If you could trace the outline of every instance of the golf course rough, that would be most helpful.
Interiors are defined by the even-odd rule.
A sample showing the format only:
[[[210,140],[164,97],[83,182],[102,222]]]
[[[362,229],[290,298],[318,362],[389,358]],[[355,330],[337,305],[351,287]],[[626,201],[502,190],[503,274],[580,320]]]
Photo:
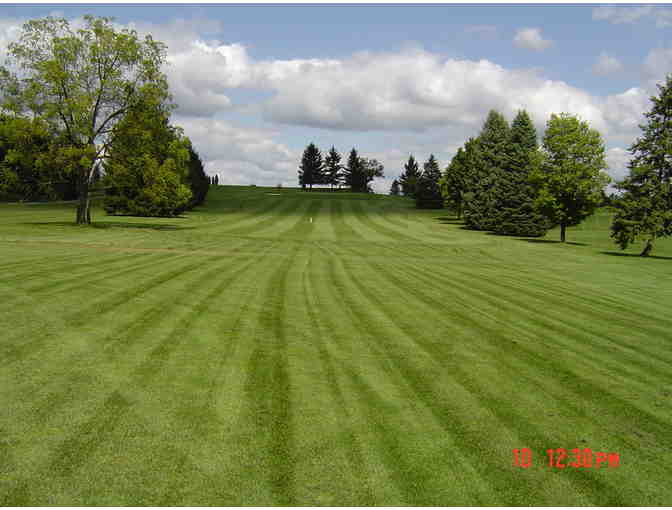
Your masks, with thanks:
[[[650,259],[637,258],[638,247],[623,253],[609,239],[610,212],[602,210],[578,227],[568,229],[568,243],[559,243],[556,229],[540,240],[504,237],[466,230],[447,211],[416,211],[408,198],[257,187],[213,187],[204,206],[177,219],[111,217],[94,208],[92,227],[74,226],[71,204],[0,204],[0,502],[4,505],[219,505],[672,505],[672,242],[661,241]],[[619,467],[549,468],[545,451],[560,448],[619,453]],[[514,449],[531,450],[534,462],[527,469],[514,465]]]

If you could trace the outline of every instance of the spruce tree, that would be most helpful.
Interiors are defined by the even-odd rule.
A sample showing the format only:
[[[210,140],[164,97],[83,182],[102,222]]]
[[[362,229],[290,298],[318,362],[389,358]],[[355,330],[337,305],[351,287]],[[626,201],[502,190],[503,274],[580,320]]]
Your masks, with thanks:
[[[416,189],[416,207],[426,209],[438,209],[443,208],[443,199],[439,183],[441,178],[441,174],[438,163],[432,153],[423,166],[423,172],[418,179]]]
[[[648,256],[651,252],[656,239],[672,235],[672,162],[670,158],[672,151],[672,75],[667,75],[665,85],[658,85],[659,95],[650,98],[652,103],[651,110],[645,114],[646,122],[640,126],[642,134],[629,149],[632,155],[629,165],[629,175],[616,186],[625,193],[615,200],[616,211],[611,228],[611,235],[623,250],[639,239],[646,241],[641,256]]]
[[[464,145],[464,154],[462,162],[463,166],[464,191],[462,195],[463,205],[463,214],[465,225],[469,228],[475,228],[476,220],[472,221],[471,212],[479,210],[475,203],[476,195],[474,191],[477,187],[483,171],[483,161],[479,139],[471,137]]]
[[[347,165],[343,170],[343,175],[344,183],[353,191],[357,191],[361,186],[362,177],[361,160],[355,148],[353,148],[349,155]]]
[[[491,109],[478,138],[481,156],[481,162],[472,182],[471,198],[466,205],[465,212],[465,221],[468,227],[477,230],[490,230],[495,226],[497,212],[496,187],[507,161],[507,154],[509,135],[509,127],[505,118],[497,111]]]
[[[420,171],[417,163],[412,154],[410,156],[408,161],[404,166],[404,170],[399,178],[399,183],[404,196],[415,197],[415,193],[418,179],[420,176]]]
[[[397,196],[400,194],[400,187],[399,183],[397,179],[394,179],[391,186],[390,191],[390,195]]]
[[[467,157],[464,148],[460,147],[448,166],[445,171],[439,182],[440,189],[446,206],[456,213],[458,219],[462,217],[462,212],[464,199],[464,195],[467,191],[466,187],[468,166]]]
[[[333,145],[324,161],[324,183],[330,185],[332,189],[339,184],[342,176],[341,173],[343,168],[340,163],[341,159],[341,155],[336,150]]]
[[[508,158],[497,182],[496,190],[497,206],[496,222],[493,226],[493,231],[498,234],[534,237],[543,236],[549,227],[547,219],[535,208],[536,191],[530,182],[530,175],[539,161],[538,147],[536,130],[529,116],[525,110],[520,110],[512,123],[508,151]]]
[[[322,180],[323,161],[321,151],[316,147],[314,143],[310,143],[304,151],[299,169],[299,182],[304,188],[308,185],[312,191],[313,184],[319,184]]]

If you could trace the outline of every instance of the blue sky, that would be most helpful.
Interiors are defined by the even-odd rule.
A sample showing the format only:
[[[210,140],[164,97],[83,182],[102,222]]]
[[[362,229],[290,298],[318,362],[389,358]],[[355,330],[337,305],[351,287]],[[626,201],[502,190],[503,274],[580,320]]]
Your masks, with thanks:
[[[664,5],[345,5],[49,5],[0,5],[0,44],[6,46],[24,20],[56,13],[76,22],[84,14],[113,16],[120,25],[131,26],[167,43],[170,65],[166,69],[178,108],[173,121],[183,127],[204,159],[208,172],[220,174],[220,183],[295,184],[298,161],[306,144],[313,141],[326,150],[333,144],[344,153],[354,146],[363,154],[383,161],[387,178],[375,187],[384,192],[411,152],[422,162],[433,152],[444,167],[461,144],[478,131],[489,108],[497,108],[511,119],[519,107],[528,109],[541,133],[550,112],[568,111],[579,115],[601,131],[607,144],[611,175],[621,177],[627,160],[627,147],[638,134],[637,126],[657,83],[672,69],[672,7]]]

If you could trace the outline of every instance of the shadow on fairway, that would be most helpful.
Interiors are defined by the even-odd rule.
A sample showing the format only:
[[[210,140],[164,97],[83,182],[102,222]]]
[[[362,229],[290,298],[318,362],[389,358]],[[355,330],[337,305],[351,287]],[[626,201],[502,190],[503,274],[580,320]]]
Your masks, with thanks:
[[[600,253],[605,255],[621,257],[633,257],[641,259],[649,259],[668,260],[672,260],[672,256],[666,256],[650,255],[646,257],[642,257],[637,253],[627,253],[608,251],[601,251]]]
[[[434,218],[443,224],[462,224],[463,220],[455,217],[443,216],[442,217],[438,217]]]
[[[539,239],[533,238],[516,238],[516,240],[530,243],[545,244],[563,244],[577,246],[588,246],[588,244],[584,243],[567,241],[563,243],[558,240]]]
[[[94,221],[88,226],[92,228],[103,229],[113,228],[132,229],[145,229],[161,231],[166,230],[189,230],[197,227],[175,225],[171,224],[134,223],[107,221]],[[82,227],[72,222],[28,222],[23,225],[44,226]]]

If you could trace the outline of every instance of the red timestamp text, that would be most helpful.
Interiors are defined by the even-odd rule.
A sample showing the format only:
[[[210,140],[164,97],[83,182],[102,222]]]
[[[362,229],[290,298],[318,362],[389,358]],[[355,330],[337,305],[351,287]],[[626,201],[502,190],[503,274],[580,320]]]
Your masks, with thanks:
[[[607,467],[614,468],[620,466],[620,454],[613,452],[594,452],[589,448],[576,448],[569,450],[562,448],[546,449],[547,465],[554,469],[564,469],[568,467],[575,468],[596,468]],[[514,466],[520,467],[525,469],[531,467],[533,463],[533,457],[532,452],[529,448],[513,449],[513,460]]]

